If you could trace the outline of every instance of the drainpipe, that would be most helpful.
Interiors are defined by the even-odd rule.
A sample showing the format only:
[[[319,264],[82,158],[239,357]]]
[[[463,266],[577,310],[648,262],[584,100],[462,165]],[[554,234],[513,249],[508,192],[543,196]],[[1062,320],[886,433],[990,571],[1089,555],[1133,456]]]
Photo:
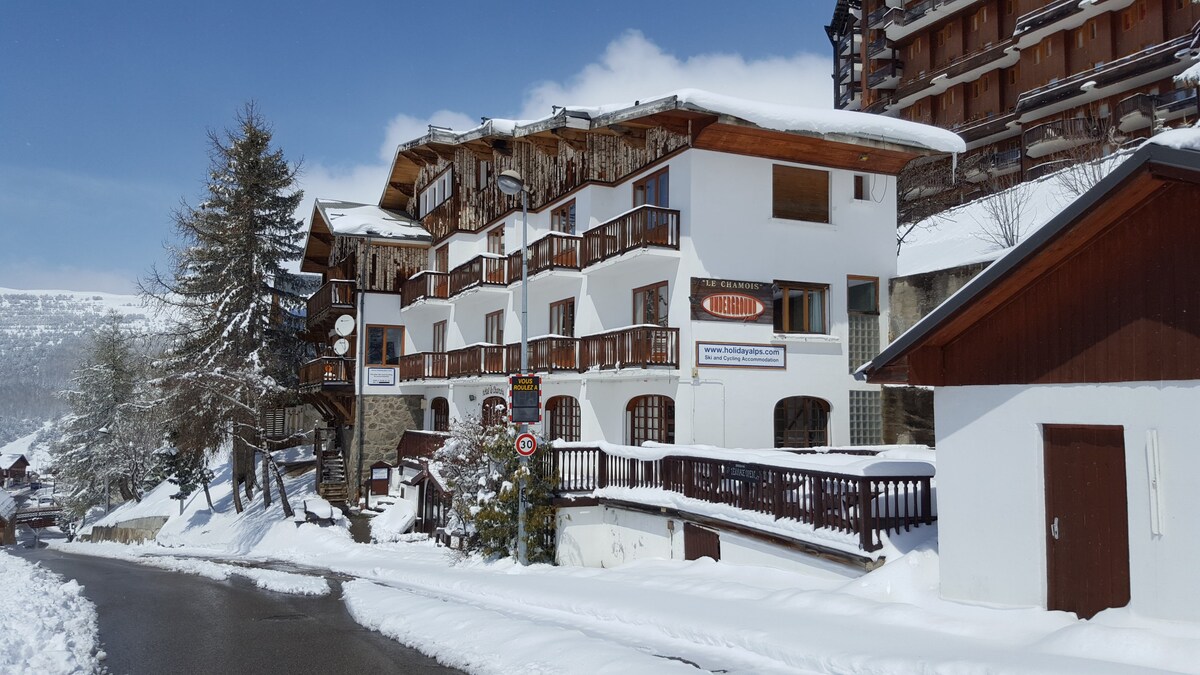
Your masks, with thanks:
[[[358,314],[357,329],[359,334],[358,339],[358,349],[356,355],[356,378],[357,390],[356,413],[356,429],[358,440],[358,452],[356,473],[355,498],[355,506],[358,502],[359,493],[362,489],[363,477],[363,464],[365,449],[364,397],[365,383],[363,377],[366,345],[365,328],[365,293],[370,253],[371,238],[367,237],[363,256],[360,262],[358,292]]]

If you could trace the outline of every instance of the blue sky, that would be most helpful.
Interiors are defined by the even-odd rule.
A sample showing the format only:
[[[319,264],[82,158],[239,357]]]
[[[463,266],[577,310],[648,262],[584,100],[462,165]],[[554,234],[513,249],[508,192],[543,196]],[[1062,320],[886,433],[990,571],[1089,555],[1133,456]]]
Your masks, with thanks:
[[[830,18],[833,0],[757,0],[753,2],[522,2],[518,3],[350,2],[108,2],[103,0],[38,2],[0,1],[0,225],[6,245],[0,252],[0,287],[131,292],[135,279],[166,260],[162,244],[172,238],[170,212],[182,199],[198,202],[207,166],[206,130],[227,127],[244,101],[254,99],[275,128],[275,140],[291,160],[303,160],[305,196],[374,201],[383,186],[385,161],[396,144],[421,134],[430,122],[461,129],[481,116],[527,118],[549,114],[551,104],[585,105],[643,99],[679,87],[696,87],[749,98],[821,107],[831,106],[830,49],[822,27]]]

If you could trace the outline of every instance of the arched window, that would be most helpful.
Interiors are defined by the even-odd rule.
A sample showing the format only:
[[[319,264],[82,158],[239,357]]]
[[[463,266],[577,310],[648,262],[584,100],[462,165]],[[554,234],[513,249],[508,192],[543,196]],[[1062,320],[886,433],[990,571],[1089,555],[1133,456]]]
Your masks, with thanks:
[[[631,399],[627,406],[626,425],[627,444],[635,446],[639,446],[646,441],[654,441],[664,443],[675,443],[675,410],[674,401],[670,397],[658,395],[643,395]]]
[[[578,401],[570,396],[556,396],[546,400],[544,426],[546,437],[550,440],[561,439],[567,441],[580,441],[580,407]]]
[[[485,428],[503,424],[507,422],[507,405],[505,399],[499,396],[489,396],[484,399],[482,405],[482,413],[481,417],[482,423]]]
[[[799,448],[828,445],[828,425],[830,409],[829,403],[819,398],[797,396],[783,399],[776,404],[774,414],[774,442],[776,448],[793,447]]]
[[[430,403],[430,412],[432,416],[432,431],[449,431],[449,407],[447,399],[441,397],[433,399]]]

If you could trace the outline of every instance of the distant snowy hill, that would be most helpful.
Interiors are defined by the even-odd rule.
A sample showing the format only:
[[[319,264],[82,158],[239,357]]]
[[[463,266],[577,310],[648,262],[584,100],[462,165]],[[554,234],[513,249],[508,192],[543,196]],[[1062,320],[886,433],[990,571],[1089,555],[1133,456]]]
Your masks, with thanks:
[[[66,405],[53,394],[69,385],[72,373],[89,344],[89,334],[111,309],[122,315],[130,327],[140,330],[152,327],[156,322],[153,312],[143,306],[138,296],[74,291],[31,291],[0,288],[0,446],[36,431],[46,422],[66,413]]]

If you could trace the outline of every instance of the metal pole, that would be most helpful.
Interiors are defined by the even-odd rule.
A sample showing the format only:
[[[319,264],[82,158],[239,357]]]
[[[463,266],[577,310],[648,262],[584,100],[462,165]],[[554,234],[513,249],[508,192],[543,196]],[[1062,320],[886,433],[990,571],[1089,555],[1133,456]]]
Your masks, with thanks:
[[[358,314],[356,324],[356,329],[358,333],[358,347],[355,360],[357,393],[356,410],[356,428],[358,439],[358,451],[356,477],[355,496],[362,490],[363,478],[363,462],[365,451],[364,394],[363,367],[366,347],[364,323],[365,315],[365,291],[370,253],[371,238],[367,237],[362,261],[360,260],[358,291]]]
[[[522,375],[526,374],[528,369],[527,345],[528,341],[528,291],[527,274],[528,270],[527,243],[528,230],[527,215],[527,191],[523,185],[521,192],[522,206],[522,235],[521,258],[522,287],[520,369]],[[528,457],[519,455],[520,473],[518,480],[519,499],[518,508],[517,558],[519,564],[523,566],[528,564],[527,553],[525,520],[526,516],[525,484],[525,475],[528,470]],[[525,433],[528,429],[527,423],[521,422],[518,433]]]

